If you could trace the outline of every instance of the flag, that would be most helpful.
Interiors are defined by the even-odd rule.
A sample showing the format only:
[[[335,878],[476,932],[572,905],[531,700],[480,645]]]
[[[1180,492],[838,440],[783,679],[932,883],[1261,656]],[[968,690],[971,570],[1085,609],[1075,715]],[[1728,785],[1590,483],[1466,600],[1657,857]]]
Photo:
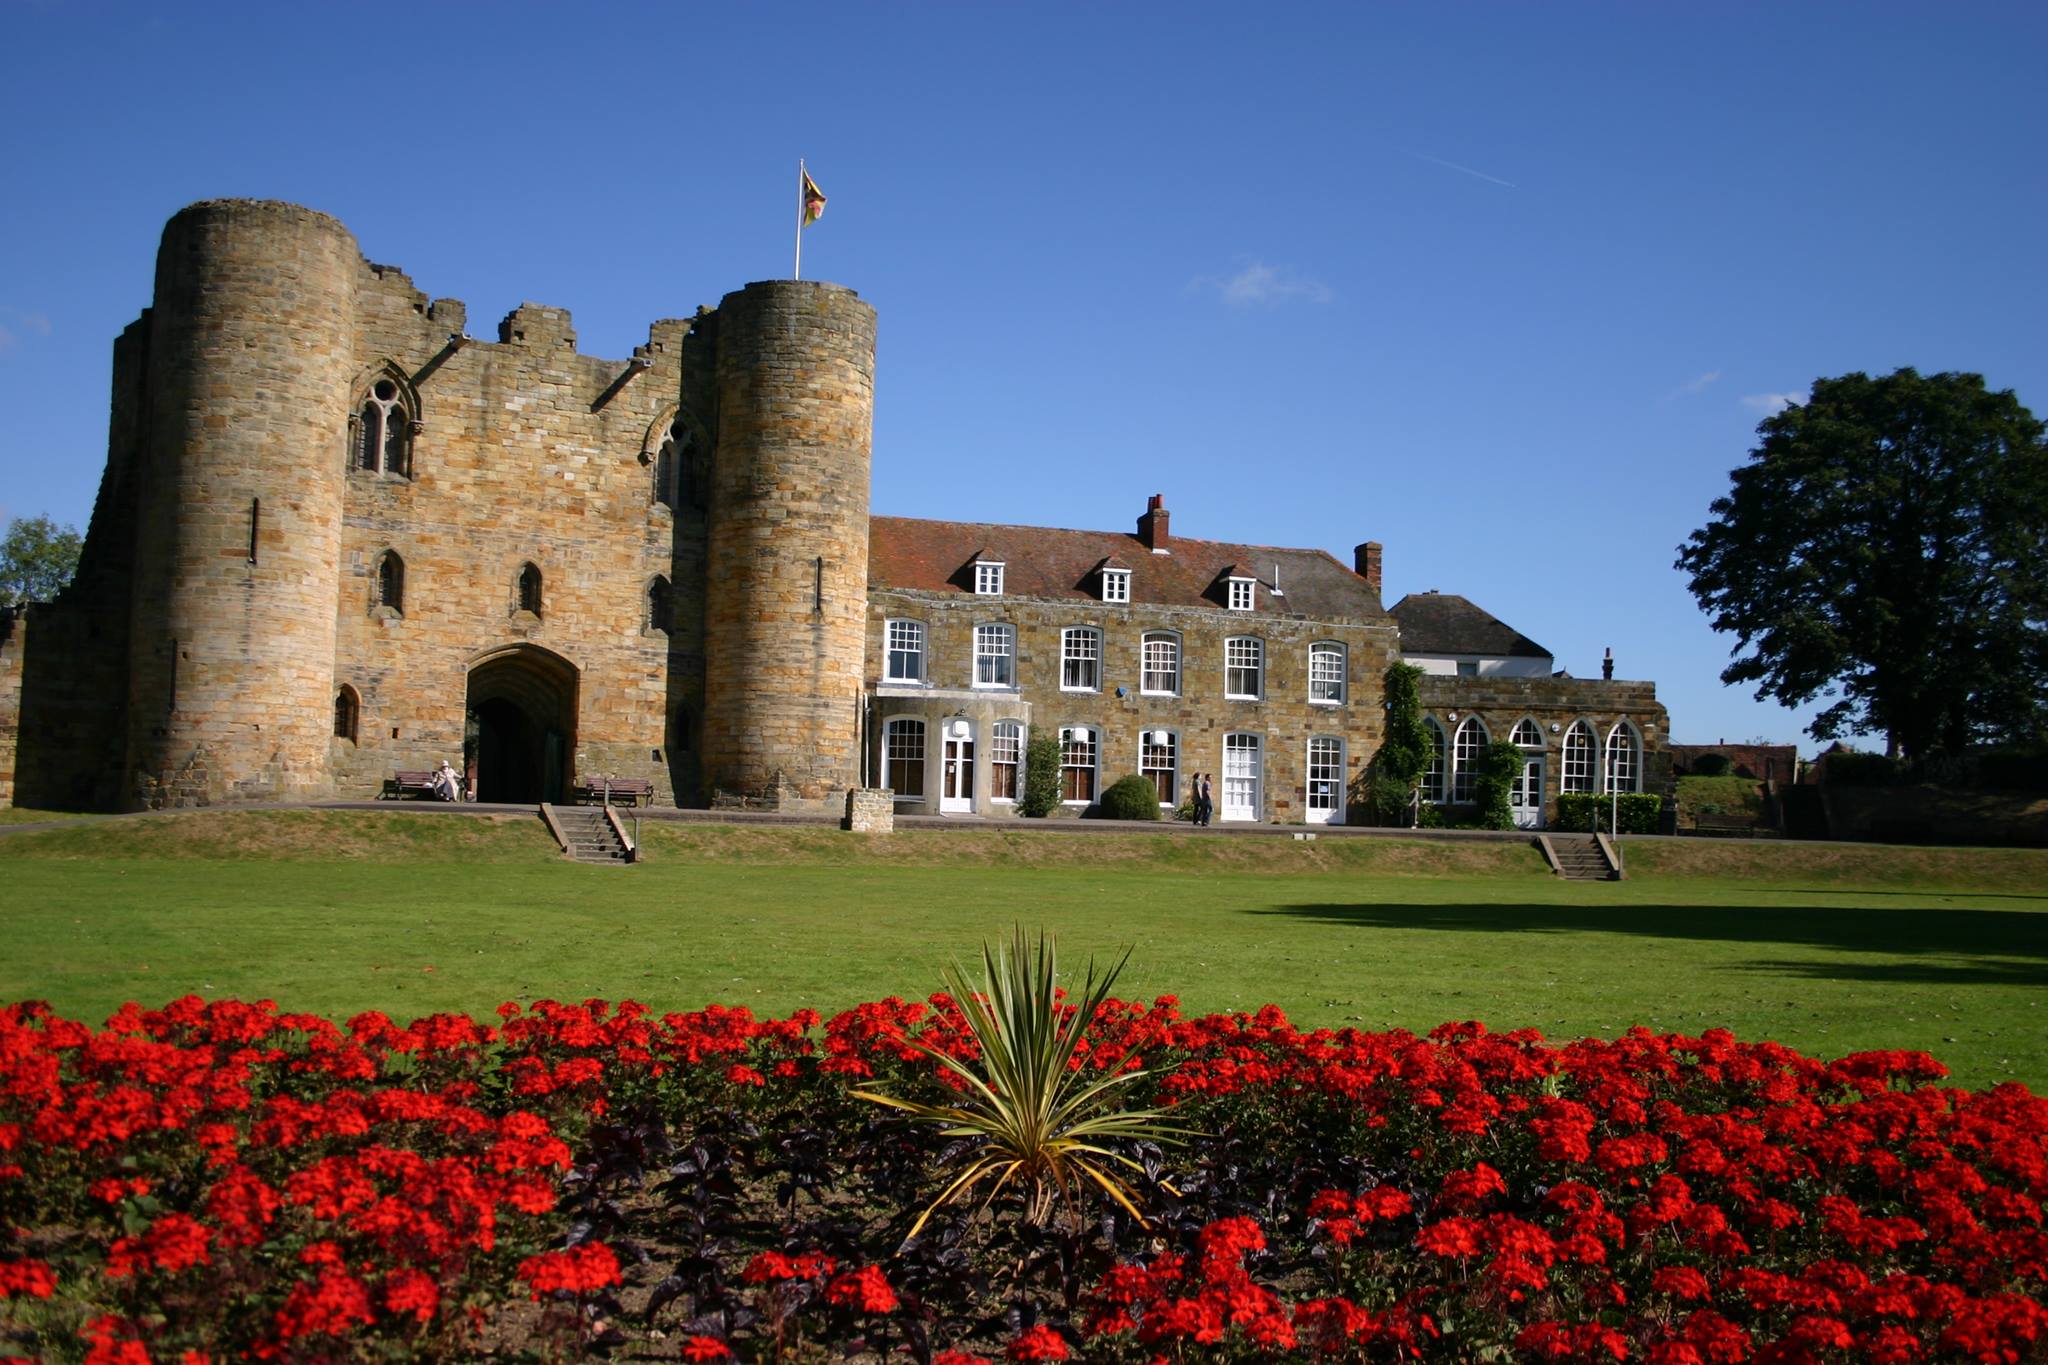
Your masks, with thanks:
[[[826,203],[826,199],[806,170],[800,168],[801,184],[802,224],[806,226],[816,221],[822,216]]]

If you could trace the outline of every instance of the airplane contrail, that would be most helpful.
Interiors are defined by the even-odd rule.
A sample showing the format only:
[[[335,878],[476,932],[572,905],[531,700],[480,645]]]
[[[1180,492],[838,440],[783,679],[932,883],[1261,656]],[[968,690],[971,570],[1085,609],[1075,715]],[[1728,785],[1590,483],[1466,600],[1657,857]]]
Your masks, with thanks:
[[[1421,160],[1475,177],[1493,184],[1508,188],[1518,188],[1514,183],[1461,164],[1409,149],[1400,149],[1406,154]]]

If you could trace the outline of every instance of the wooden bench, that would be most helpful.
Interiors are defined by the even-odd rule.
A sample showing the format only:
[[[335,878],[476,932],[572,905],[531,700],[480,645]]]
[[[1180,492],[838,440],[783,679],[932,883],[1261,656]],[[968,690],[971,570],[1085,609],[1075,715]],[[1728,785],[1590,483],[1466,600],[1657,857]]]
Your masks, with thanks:
[[[1701,835],[1721,837],[1737,837],[1754,838],[1758,832],[1755,818],[1744,815],[1718,815],[1702,814],[1694,818],[1692,832]]]
[[[382,799],[405,799],[409,797],[433,798],[436,794],[437,773],[430,770],[398,770],[385,782]]]
[[[634,806],[648,804],[651,800],[653,785],[648,779],[614,778],[607,783],[602,781],[577,786],[574,790],[574,798],[578,804],[604,804],[608,788],[611,804]]]

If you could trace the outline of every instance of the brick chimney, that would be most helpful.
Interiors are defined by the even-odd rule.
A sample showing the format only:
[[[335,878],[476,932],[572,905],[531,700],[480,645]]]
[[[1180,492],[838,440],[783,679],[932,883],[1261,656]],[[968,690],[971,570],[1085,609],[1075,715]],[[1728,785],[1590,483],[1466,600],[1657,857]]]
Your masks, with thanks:
[[[1154,553],[1167,553],[1169,543],[1169,512],[1163,507],[1163,494],[1155,494],[1150,497],[1147,510],[1137,521],[1137,535]]]
[[[1381,543],[1369,541],[1354,547],[1354,567],[1357,574],[1366,580],[1369,586],[1377,593],[1382,590],[1382,559],[1383,547]]]

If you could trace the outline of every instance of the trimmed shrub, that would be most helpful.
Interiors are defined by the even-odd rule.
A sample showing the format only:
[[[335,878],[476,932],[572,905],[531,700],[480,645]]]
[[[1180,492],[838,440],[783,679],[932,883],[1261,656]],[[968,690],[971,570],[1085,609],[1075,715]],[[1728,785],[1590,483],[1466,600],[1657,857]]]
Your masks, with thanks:
[[[1159,820],[1160,810],[1156,786],[1150,778],[1139,774],[1131,774],[1119,779],[1101,794],[1097,814],[1103,819],[1136,820]]]
[[[1733,762],[1728,755],[1721,753],[1708,753],[1699,756],[1692,765],[1690,775],[1702,777],[1722,777],[1730,775],[1733,770]]]
[[[1043,818],[1060,805],[1060,742],[1034,725],[1030,731],[1025,754],[1025,786],[1018,802],[1019,814],[1031,818]]]
[[[1558,796],[1555,829],[1561,832],[1610,832],[1610,815],[1617,805],[1617,798],[1607,794],[1569,793]],[[1659,796],[1645,793],[1621,794],[1618,799],[1619,832],[1633,834],[1657,834],[1663,802]]]

